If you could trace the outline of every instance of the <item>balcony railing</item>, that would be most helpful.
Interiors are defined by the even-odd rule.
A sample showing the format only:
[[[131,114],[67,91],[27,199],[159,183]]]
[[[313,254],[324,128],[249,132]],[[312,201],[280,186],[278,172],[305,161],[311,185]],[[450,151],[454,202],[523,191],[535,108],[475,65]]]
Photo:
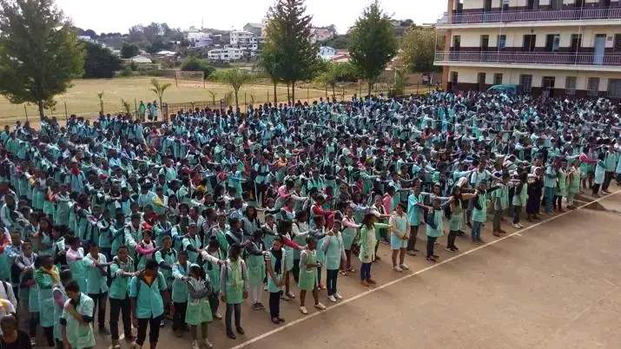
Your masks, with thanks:
[[[612,8],[567,9],[565,10],[514,10],[453,14],[439,21],[439,24],[454,24],[477,23],[513,22],[536,21],[578,20],[611,19],[621,19],[621,7],[614,7]]]
[[[517,64],[541,64],[564,65],[621,66],[621,54],[572,53],[544,52],[514,52],[492,51],[455,51],[453,52],[436,52],[435,57],[435,62],[473,62],[494,63]]]

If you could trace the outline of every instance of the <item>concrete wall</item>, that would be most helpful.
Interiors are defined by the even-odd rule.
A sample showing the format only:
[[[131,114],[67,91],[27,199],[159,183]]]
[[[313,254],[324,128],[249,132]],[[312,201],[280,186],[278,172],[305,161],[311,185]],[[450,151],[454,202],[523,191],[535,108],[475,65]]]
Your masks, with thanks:
[[[537,70],[515,69],[472,68],[468,67],[449,67],[449,80],[453,71],[457,71],[459,75],[458,82],[469,83],[477,83],[478,72],[486,73],[486,84],[493,84],[493,78],[495,73],[503,73],[503,83],[508,84],[519,84],[520,80],[520,75],[525,74],[532,75],[532,87],[541,87],[542,77],[555,76],[555,88],[564,88],[566,77],[577,77],[576,89],[587,89],[587,79],[591,77],[596,77],[600,78],[600,91],[608,89],[608,78],[621,79],[621,73],[580,72],[572,71],[557,71]]]

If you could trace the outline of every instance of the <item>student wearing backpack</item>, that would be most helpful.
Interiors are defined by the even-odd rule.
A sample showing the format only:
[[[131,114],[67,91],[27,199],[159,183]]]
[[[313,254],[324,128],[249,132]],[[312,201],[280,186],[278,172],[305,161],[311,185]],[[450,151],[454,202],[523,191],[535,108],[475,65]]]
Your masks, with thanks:
[[[110,266],[111,283],[110,288],[110,330],[111,334],[112,348],[116,349],[120,348],[118,328],[118,321],[119,315],[122,315],[123,325],[125,340],[130,341],[133,339],[131,328],[131,303],[128,291],[128,286],[131,279],[136,273],[133,259],[129,256],[129,252],[127,246],[123,245],[118,248],[117,255],[114,257]]]
[[[151,260],[146,263],[145,269],[132,278],[129,288],[132,305],[132,312],[135,326],[138,327],[138,333],[136,341],[132,344],[132,348],[142,348],[146,338],[147,327],[150,327],[149,340],[151,349],[155,349],[159,338],[160,325],[164,311],[162,293],[167,291],[165,278],[158,270],[157,261]]]

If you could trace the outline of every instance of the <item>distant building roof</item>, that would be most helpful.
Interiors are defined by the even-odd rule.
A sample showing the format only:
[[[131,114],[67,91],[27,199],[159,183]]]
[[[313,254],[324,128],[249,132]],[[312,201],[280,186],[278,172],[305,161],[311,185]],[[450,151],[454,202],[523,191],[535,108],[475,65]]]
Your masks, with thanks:
[[[143,56],[139,56],[141,55],[130,58],[131,61],[137,63],[152,63],[152,61],[150,58]]]

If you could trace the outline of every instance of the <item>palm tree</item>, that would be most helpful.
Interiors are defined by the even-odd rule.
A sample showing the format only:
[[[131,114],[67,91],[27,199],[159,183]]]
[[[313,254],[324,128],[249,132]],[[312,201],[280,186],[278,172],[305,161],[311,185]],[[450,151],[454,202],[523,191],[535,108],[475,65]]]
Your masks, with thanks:
[[[235,100],[236,109],[239,109],[239,103],[238,94],[241,87],[245,84],[252,82],[255,78],[255,76],[246,70],[242,70],[235,68],[236,69],[220,70],[213,74],[212,77],[215,81],[222,83],[229,84],[233,89]]]
[[[152,88],[150,90],[155,94],[159,101],[159,105],[162,109],[163,111],[163,101],[162,103],[164,92],[172,85],[169,83],[165,83],[161,84],[157,79],[153,78],[151,81]],[[164,115],[164,121],[168,121],[168,115]]]
[[[104,91],[101,91],[97,93],[97,95],[99,99],[100,107],[100,111],[102,115],[104,112],[104,100],[103,102]]]

